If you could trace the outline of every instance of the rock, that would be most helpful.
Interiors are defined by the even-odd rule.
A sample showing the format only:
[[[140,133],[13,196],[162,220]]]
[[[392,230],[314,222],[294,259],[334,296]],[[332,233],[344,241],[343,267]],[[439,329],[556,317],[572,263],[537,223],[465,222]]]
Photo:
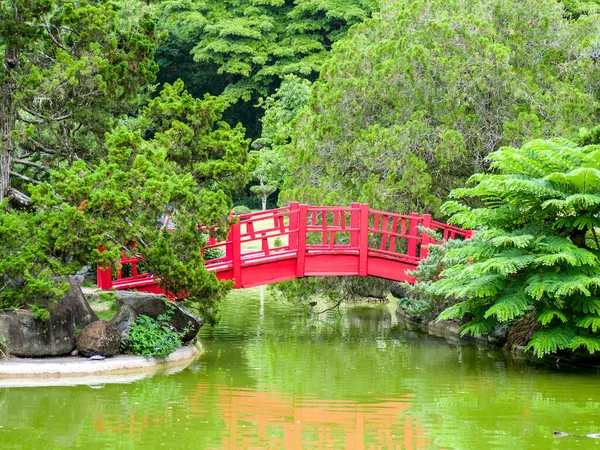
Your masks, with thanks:
[[[126,305],[121,305],[120,309],[116,314],[111,321],[114,325],[115,324],[121,333],[121,337],[122,345],[125,350],[129,347],[129,329],[135,321],[137,319],[138,315],[134,312],[132,308]]]
[[[167,311],[166,300],[165,296],[148,293],[131,291],[116,291],[117,303],[121,305],[125,305],[132,309],[137,315],[145,315],[154,318],[156,318]]]
[[[84,281],[87,281],[94,285],[98,284],[97,283],[97,270],[95,265],[86,265],[78,272],[74,275],[70,275],[70,278],[76,281],[79,285],[83,285]]]
[[[11,355],[30,357],[56,356],[68,354],[75,348],[76,332],[84,328],[92,322],[99,319],[91,308],[77,283],[73,280],[68,280],[70,289],[62,300],[55,307],[50,310],[50,316],[48,320],[42,321],[34,319],[32,312],[27,310],[7,311],[0,313],[0,340],[8,341],[8,351]]]
[[[396,298],[401,299],[406,298],[407,294],[406,288],[401,285],[403,284],[397,283],[393,283],[390,289],[391,294]]]
[[[183,342],[188,342],[194,339],[197,335],[204,323],[203,319],[196,317],[183,308],[177,306],[172,317],[169,321],[169,325],[174,328],[177,332],[181,333],[181,338]]]
[[[78,356],[79,353],[77,349],[75,349],[69,354],[72,356]]]
[[[512,326],[506,323],[502,323],[495,326],[487,336],[488,342],[495,346],[500,346],[504,345],[507,341],[509,332]]]
[[[113,356],[119,352],[121,341],[121,333],[115,324],[108,321],[95,321],[87,326],[77,337],[76,342],[77,348],[80,354],[84,356],[102,355],[103,356]]]
[[[167,301],[164,296],[154,294],[123,291],[117,292],[117,302],[121,305],[125,305],[132,309],[135,314],[140,315],[146,315],[157,320],[158,316],[171,312],[171,317],[168,323],[174,330],[182,334],[182,341],[185,342],[191,341],[197,334],[204,323],[203,319],[197,317],[173,303]]]

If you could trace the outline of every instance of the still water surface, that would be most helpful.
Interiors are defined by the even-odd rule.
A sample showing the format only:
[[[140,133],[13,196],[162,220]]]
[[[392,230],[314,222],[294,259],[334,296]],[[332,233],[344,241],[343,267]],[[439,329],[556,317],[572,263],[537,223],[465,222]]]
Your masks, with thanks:
[[[200,337],[207,351],[199,360],[178,374],[158,375],[129,384],[0,389],[0,449],[91,448],[257,449],[334,448],[359,449],[407,449],[438,448],[451,449],[600,448],[600,440],[574,437],[553,438],[553,429],[582,434],[600,432],[600,375],[542,370],[508,358],[502,353],[467,344],[460,345],[406,330],[396,322],[391,305],[349,307],[342,315],[333,314],[317,319],[270,298],[262,288],[231,293],[224,306],[220,326],[202,330]]]

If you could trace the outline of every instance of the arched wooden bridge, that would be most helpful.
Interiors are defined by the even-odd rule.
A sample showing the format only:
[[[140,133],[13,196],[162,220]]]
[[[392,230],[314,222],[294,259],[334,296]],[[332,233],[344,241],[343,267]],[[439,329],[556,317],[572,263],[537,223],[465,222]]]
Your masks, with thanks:
[[[406,272],[415,269],[421,259],[427,256],[429,244],[435,242],[428,234],[421,232],[418,225],[441,232],[444,240],[457,238],[470,238],[473,232],[432,220],[431,216],[414,213],[403,215],[369,209],[369,204],[355,203],[348,207],[310,206],[293,202],[286,207],[237,216],[240,220],[231,226],[227,240],[219,242],[210,239],[205,249],[220,249],[220,257],[205,260],[207,269],[214,272],[219,280],[235,280],[235,288],[244,288],[275,283],[300,277],[319,276],[373,276],[398,281],[414,281]],[[111,275],[110,269],[98,270],[98,286],[103,289],[133,289],[150,292],[162,292],[152,275],[138,271],[138,258],[124,258],[115,280]]]

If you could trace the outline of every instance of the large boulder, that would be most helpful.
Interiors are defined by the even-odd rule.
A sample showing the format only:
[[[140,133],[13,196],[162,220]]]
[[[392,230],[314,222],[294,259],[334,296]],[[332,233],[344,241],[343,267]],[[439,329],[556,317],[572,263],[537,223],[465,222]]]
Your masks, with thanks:
[[[134,323],[138,316],[133,310],[133,309],[126,305],[122,305],[119,310],[116,314],[111,321],[118,328],[121,333],[121,341],[123,349],[128,349],[130,340],[129,335],[129,329]]]
[[[89,305],[78,284],[73,280],[68,280],[70,288],[66,295],[55,307],[50,310],[50,316],[47,321],[34,320],[33,313],[27,310],[9,311],[0,312],[0,339],[8,341],[8,352],[13,355],[31,357],[58,356],[70,353],[75,347],[76,333],[92,322],[99,320]]]
[[[170,302],[163,296],[149,293],[125,291],[121,291],[117,293],[117,302],[130,308],[138,315],[145,315],[155,319],[162,315],[166,314],[171,315],[168,323],[173,329],[182,335],[182,342],[188,342],[195,338],[204,323],[203,319],[197,317],[175,304]]]
[[[81,355],[86,356],[98,355],[107,356],[111,356],[116,355],[119,351],[121,340],[121,333],[115,324],[109,321],[95,321],[90,324],[81,331],[77,336],[76,341],[77,349]]]

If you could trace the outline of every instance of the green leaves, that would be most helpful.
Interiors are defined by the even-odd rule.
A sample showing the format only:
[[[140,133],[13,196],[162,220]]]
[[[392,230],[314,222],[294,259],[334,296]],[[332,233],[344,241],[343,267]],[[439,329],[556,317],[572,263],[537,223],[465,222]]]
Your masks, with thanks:
[[[129,330],[129,338],[130,352],[136,355],[140,355],[148,358],[152,357],[165,358],[182,345],[181,338],[178,333],[172,330],[165,321],[153,319],[145,315],[139,315]]]
[[[560,326],[543,328],[534,334],[525,348],[525,350],[532,350],[535,355],[540,358],[546,354],[551,353],[568,348],[575,337],[575,333],[572,328],[567,325]]]
[[[474,333],[484,332],[487,321],[510,322],[530,311],[537,312],[537,321],[542,327],[533,335],[526,348],[541,356],[561,350],[582,348],[591,353],[598,350],[600,322],[600,266],[597,230],[600,208],[597,196],[600,192],[600,160],[595,146],[579,147],[565,140],[537,141],[529,142],[520,149],[506,148],[490,155],[495,172],[472,177],[473,187],[456,190],[452,196],[477,201],[485,206],[470,209],[460,202],[451,202],[445,208],[455,212],[453,223],[482,229],[459,248],[448,252],[442,262],[446,266],[439,279],[428,282],[422,290],[427,294],[438,296],[444,295],[457,302],[442,313],[438,320],[465,316],[474,317],[464,329]],[[501,210],[505,215],[489,213]]]

